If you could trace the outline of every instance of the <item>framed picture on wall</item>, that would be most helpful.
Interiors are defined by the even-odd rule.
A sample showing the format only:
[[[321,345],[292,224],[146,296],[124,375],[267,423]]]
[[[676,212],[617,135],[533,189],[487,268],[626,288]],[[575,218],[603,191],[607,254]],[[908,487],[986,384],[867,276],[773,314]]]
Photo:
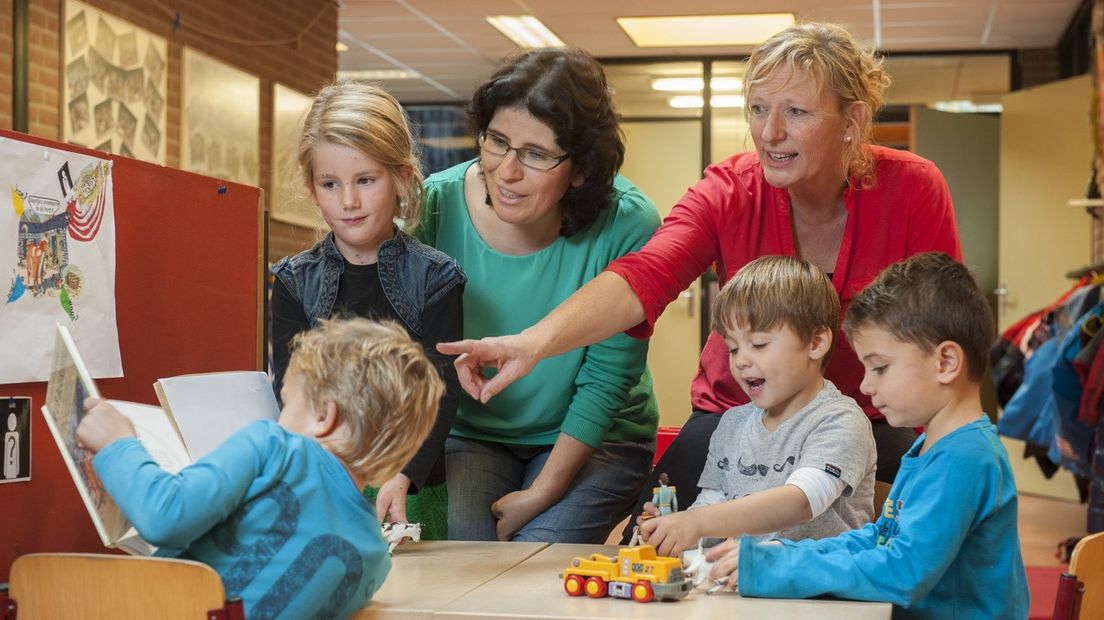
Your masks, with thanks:
[[[304,120],[312,101],[310,97],[276,82],[274,86],[273,101],[272,170],[272,196],[269,202],[270,218],[292,224],[311,228],[323,225],[316,209],[306,192],[297,159],[297,148]]]
[[[259,143],[260,79],[190,48],[185,47],[183,51],[181,167],[186,170],[256,186],[259,182]]]
[[[165,105],[167,78],[165,70],[167,55],[167,40],[77,0],[65,0],[62,54],[63,70],[61,108],[62,138],[67,142],[164,165],[166,161],[165,133],[167,124]]]

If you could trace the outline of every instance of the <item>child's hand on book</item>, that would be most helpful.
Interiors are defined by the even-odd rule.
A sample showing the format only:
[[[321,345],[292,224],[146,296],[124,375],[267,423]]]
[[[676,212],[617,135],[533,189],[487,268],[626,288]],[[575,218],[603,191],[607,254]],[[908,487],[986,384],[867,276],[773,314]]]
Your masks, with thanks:
[[[121,414],[108,402],[94,398],[87,398],[84,402],[85,414],[76,430],[77,442],[84,448],[93,453],[97,453],[111,443],[120,438],[136,436],[134,427],[130,420]]]

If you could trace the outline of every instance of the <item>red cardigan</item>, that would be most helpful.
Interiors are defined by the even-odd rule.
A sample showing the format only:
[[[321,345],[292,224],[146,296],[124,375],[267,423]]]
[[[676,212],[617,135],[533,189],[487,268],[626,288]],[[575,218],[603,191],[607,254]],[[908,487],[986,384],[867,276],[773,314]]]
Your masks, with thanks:
[[[644,248],[615,261],[606,269],[625,278],[644,306],[645,321],[626,332],[637,337],[648,337],[664,308],[713,264],[723,284],[741,267],[758,256],[776,254],[795,255],[789,193],[766,183],[756,153],[741,153],[706,169],[705,178],[689,189]],[[866,147],[875,156],[876,186],[865,190],[845,189],[844,198],[848,218],[832,279],[845,311],[852,297],[887,265],[917,253],[940,250],[961,261],[961,251],[953,207],[945,180],[933,163],[907,152],[874,146]],[[749,401],[730,374],[727,348],[719,334],[711,333],[701,356],[699,370],[691,386],[691,405],[696,410],[719,413]],[[842,392],[855,398],[873,420],[882,417],[859,390],[864,370],[844,337],[837,333],[835,349],[825,374]]]

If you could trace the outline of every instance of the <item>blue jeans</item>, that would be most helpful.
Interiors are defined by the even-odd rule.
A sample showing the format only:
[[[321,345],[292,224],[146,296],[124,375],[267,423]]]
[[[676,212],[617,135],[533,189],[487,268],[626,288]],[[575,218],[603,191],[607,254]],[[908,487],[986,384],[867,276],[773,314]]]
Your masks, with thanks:
[[[591,456],[560,500],[528,523],[512,537],[514,541],[603,544],[612,529],[628,514],[648,475],[654,452],[654,441],[626,442],[604,442]],[[449,436],[445,448],[449,538],[455,540],[496,540],[496,520],[490,512],[491,504],[506,494],[529,487],[542,469],[551,452],[552,446],[514,446]]]

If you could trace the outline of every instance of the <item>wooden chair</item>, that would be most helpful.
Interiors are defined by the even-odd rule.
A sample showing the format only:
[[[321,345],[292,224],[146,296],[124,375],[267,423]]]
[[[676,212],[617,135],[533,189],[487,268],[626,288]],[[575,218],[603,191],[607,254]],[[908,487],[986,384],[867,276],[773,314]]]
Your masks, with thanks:
[[[1054,620],[1068,620],[1104,618],[1104,531],[1082,538],[1075,547],[1070,560],[1069,570],[1060,577],[1059,590],[1055,603]]]
[[[244,610],[240,599],[227,603],[222,581],[213,568],[199,562],[174,559],[74,553],[45,553],[20,556],[12,564],[7,598],[0,592],[0,620],[81,618],[95,620],[140,618],[230,620],[244,620]]]
[[[873,502],[874,512],[874,520],[876,521],[882,513],[885,501],[893,485],[880,481],[875,481]]]

